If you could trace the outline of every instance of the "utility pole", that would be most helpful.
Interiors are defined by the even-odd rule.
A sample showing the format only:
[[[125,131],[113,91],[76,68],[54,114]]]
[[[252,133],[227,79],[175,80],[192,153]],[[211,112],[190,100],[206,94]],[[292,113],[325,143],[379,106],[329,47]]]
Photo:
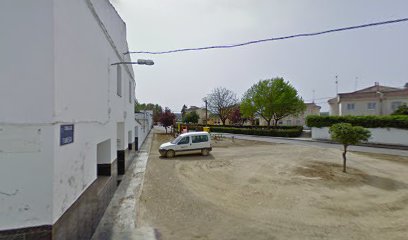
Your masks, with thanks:
[[[206,98],[204,99],[206,111],[205,114],[206,112],[206,127],[208,124],[208,115],[207,110],[208,112],[207,107],[208,102]]]

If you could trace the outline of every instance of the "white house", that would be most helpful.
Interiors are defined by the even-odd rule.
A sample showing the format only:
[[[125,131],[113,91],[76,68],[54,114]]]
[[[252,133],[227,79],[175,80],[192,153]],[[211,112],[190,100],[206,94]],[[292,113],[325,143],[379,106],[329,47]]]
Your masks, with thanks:
[[[137,138],[135,143],[137,147],[137,151],[139,148],[143,143],[150,131],[153,127],[153,111],[151,110],[146,110],[139,112],[135,113],[135,119],[138,124],[138,126],[136,126],[136,134]]]
[[[278,121],[278,125],[281,126],[305,126],[307,116],[312,115],[320,115],[320,111],[321,107],[312,102],[313,103],[305,103],[306,107],[305,111],[303,113],[296,115],[291,115],[284,118]],[[259,121],[259,125],[263,126],[267,126],[267,122],[261,117],[258,117]]]
[[[89,239],[117,186],[116,180],[118,173],[123,174],[128,166],[131,152],[128,148],[133,144],[138,130],[134,115],[134,74],[131,65],[110,65],[117,62],[130,61],[129,56],[122,54],[128,51],[125,24],[108,0],[2,0],[0,4],[0,196],[0,239],[19,237],[23,239]]]
[[[355,115],[388,115],[393,113],[400,106],[404,104],[408,105],[408,87],[402,88],[383,86],[376,82],[374,85],[354,92],[346,93],[341,93],[336,97],[329,100],[328,102],[330,106],[330,115],[336,116]]]

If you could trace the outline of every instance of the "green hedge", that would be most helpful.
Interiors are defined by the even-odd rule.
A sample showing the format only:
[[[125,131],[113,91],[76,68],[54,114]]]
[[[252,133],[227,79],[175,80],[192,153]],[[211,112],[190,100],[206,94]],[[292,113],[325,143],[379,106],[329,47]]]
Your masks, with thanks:
[[[297,130],[302,129],[303,131],[303,127],[301,126],[270,126],[269,128],[266,126],[245,125],[241,126],[237,125],[213,125],[193,124],[185,124],[183,125],[187,125],[188,130],[193,130],[202,131],[203,127],[205,127],[207,126],[211,128],[213,127],[220,128],[230,128],[249,129],[292,129]]]
[[[213,132],[231,133],[236,134],[254,135],[263,136],[285,137],[299,137],[302,133],[303,129],[302,127],[298,127],[294,129],[256,129],[240,128],[222,127],[216,126],[218,127],[210,127],[210,131]]]
[[[396,115],[391,115],[387,116],[308,116],[306,120],[306,125],[309,127],[319,127],[317,128],[325,127],[329,127],[337,123],[349,123],[355,126],[361,126],[367,128],[391,128],[408,129],[408,116],[400,115],[394,116]]]

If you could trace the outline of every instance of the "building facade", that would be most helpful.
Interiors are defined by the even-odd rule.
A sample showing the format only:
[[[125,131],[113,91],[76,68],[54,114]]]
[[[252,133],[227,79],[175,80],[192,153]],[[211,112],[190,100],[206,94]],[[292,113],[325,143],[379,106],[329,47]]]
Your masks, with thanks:
[[[310,115],[320,115],[320,109],[322,108],[314,103],[305,103],[306,107],[306,110],[302,113],[298,115],[289,116],[282,119],[278,121],[278,126],[305,126],[306,122],[306,117]],[[267,124],[267,123],[264,119],[260,117],[259,120],[259,125],[264,126],[268,125]],[[272,119],[271,124],[272,125],[273,124]]]
[[[205,124],[206,120],[206,110],[205,108],[201,108],[194,106],[189,107],[191,108],[186,109],[186,113],[196,112],[197,113],[199,117],[198,122],[198,124]],[[209,117],[210,113],[207,109],[207,118]]]
[[[354,116],[363,115],[388,115],[393,113],[400,106],[404,104],[408,104],[408,88],[398,88],[383,86],[376,82],[375,85],[364,89],[349,93],[341,93],[336,97],[328,101],[330,108],[330,115],[337,116],[356,115]]]
[[[108,0],[40,0],[36,1],[5,0],[0,8],[1,52],[0,61],[0,238],[43,239],[89,239],[117,186],[116,176],[124,173],[129,164],[135,139],[138,135],[138,125],[134,117],[134,74],[131,65],[110,65],[117,62],[130,61],[129,56],[122,54],[128,51],[125,24]]]

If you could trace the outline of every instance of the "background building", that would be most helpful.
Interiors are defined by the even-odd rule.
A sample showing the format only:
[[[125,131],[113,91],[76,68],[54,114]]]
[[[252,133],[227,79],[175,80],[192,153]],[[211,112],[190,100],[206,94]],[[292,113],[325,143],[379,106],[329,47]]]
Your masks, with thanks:
[[[310,115],[320,115],[320,109],[322,108],[314,103],[305,103],[306,107],[306,110],[301,114],[295,116],[293,115],[284,118],[278,121],[278,125],[285,126],[305,126],[306,117]],[[259,117],[259,125],[264,126],[268,125],[267,124],[267,123],[263,118]],[[273,124],[273,120],[272,119],[271,124],[272,125]]]
[[[408,88],[399,88],[382,86],[376,81],[375,85],[364,89],[349,93],[341,93],[335,98],[329,100],[328,102],[330,106],[330,115],[338,116],[353,115],[388,115],[394,112],[400,106],[403,104],[408,104]]]
[[[206,116],[206,110],[205,108],[201,108],[194,106],[189,106],[191,107],[186,109],[186,114],[189,113],[194,112],[194,111],[198,114],[199,118],[198,120],[198,124],[205,124]],[[208,118],[210,113],[209,111],[208,111],[207,110]]]
[[[86,239],[90,237],[112,196],[117,186],[116,175],[124,173],[130,162],[131,148],[140,132],[134,117],[134,75],[131,65],[110,65],[114,63],[131,60],[122,54],[128,51],[125,24],[108,0],[77,0],[73,1],[51,0],[32,1],[6,0],[0,9],[0,28],[1,32],[0,57],[0,238],[43,239]]]

